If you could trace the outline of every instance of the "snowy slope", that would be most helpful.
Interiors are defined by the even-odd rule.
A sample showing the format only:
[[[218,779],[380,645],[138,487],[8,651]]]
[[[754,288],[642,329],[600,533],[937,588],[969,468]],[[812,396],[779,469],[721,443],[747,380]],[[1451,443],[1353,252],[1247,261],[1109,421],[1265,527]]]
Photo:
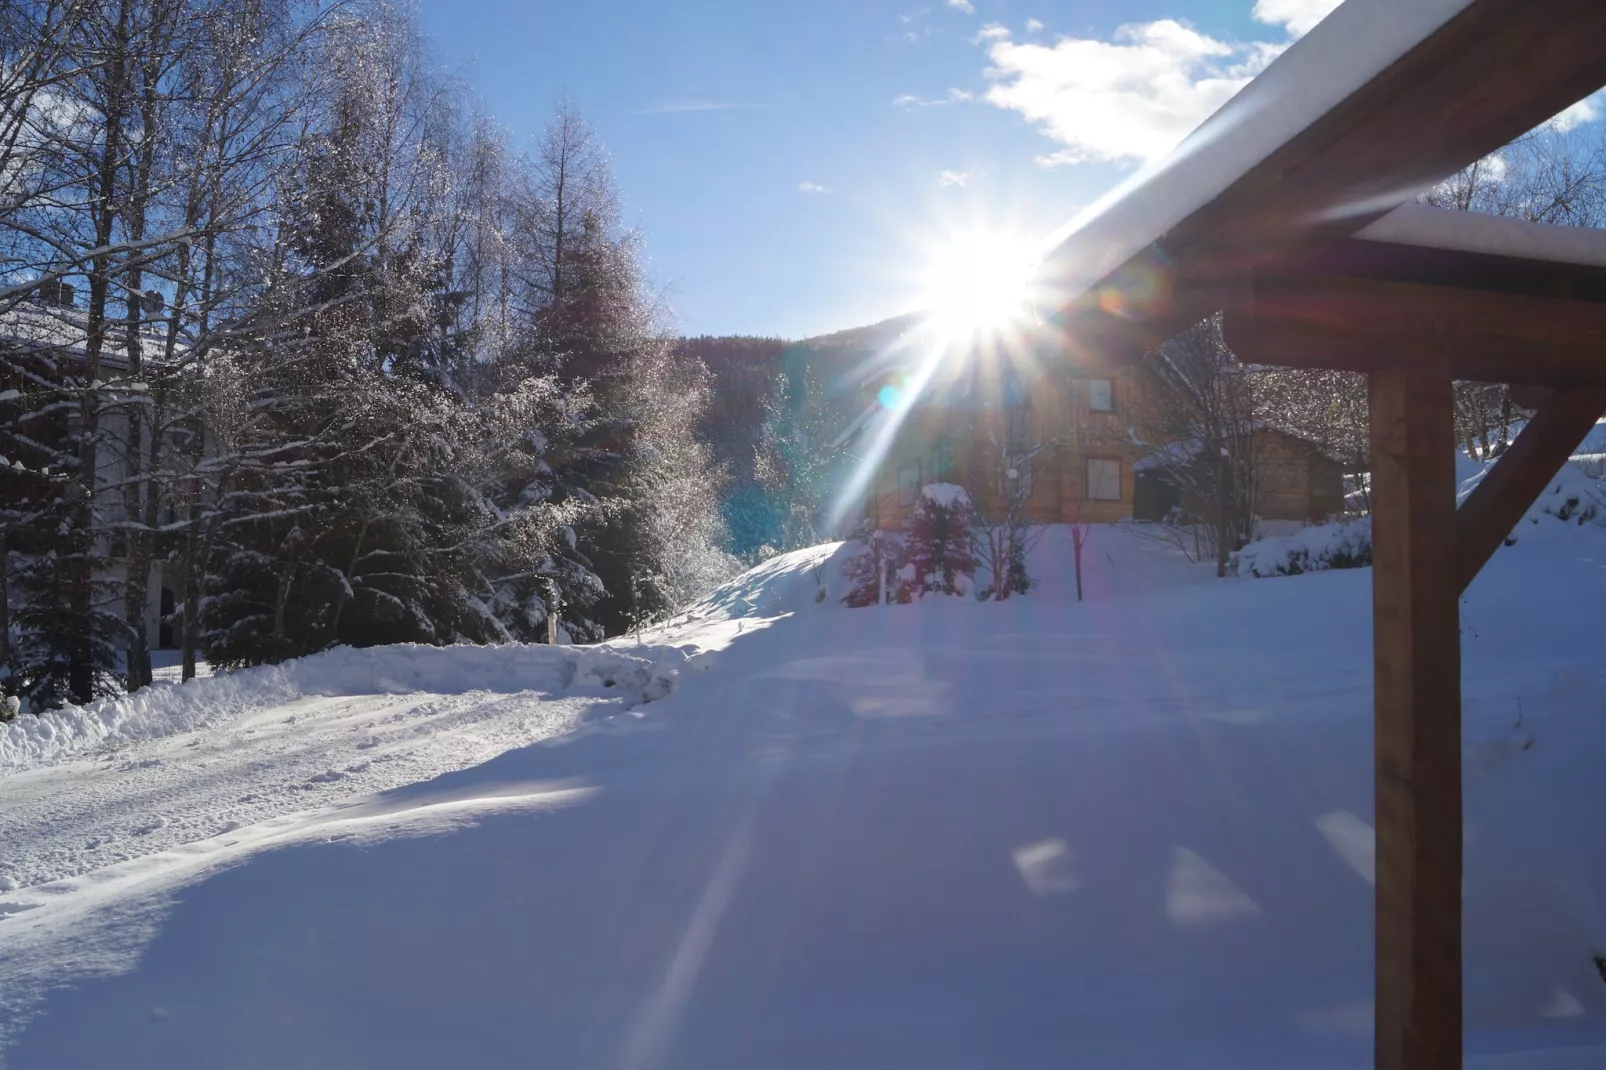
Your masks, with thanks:
[[[1067,597],[1069,552],[1056,532],[1038,551],[1039,592],[1001,604],[941,603],[851,610],[815,598],[817,564],[830,592],[843,551],[833,546],[771,562],[653,635],[641,652],[676,668],[674,691],[649,705],[617,701],[553,714],[585,728],[551,737],[382,792],[323,800],[226,833],[0,897],[0,1057],[10,1067],[689,1067],[1369,1067],[1371,927],[1370,572],[1359,570],[1273,581],[1225,580],[1103,528],[1088,555],[1088,601]],[[1606,802],[1606,661],[1584,615],[1606,595],[1606,534],[1578,527],[1501,550],[1464,601],[1466,678],[1468,1065],[1582,1067],[1606,1064],[1606,988],[1589,957],[1606,949],[1606,859],[1597,833]],[[486,730],[567,703],[606,702],[610,688],[561,681],[513,694],[457,692]],[[50,778],[64,795],[97,775],[92,762],[76,759],[0,777],[0,810]],[[250,747],[246,733],[279,705],[192,733],[128,744],[132,755],[197,739],[203,748]],[[207,793],[210,770],[187,769],[188,791]],[[146,803],[138,796],[103,803],[131,814]]]

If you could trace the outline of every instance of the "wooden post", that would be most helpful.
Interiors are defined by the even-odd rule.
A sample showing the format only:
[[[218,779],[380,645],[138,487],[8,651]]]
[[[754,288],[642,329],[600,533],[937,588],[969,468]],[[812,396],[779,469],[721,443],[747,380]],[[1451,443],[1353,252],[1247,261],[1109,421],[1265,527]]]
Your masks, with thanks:
[[[1417,365],[1384,367],[1370,374],[1373,542],[1376,876],[1375,1067],[1379,1070],[1459,1070],[1462,1064],[1461,921],[1462,830],[1458,584],[1456,572],[1453,410],[1449,366]]]

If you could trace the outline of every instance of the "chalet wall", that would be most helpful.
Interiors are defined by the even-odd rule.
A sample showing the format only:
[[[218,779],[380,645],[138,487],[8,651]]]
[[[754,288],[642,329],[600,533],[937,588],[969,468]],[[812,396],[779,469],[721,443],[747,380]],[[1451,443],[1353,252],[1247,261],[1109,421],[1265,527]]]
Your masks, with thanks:
[[[1255,434],[1257,494],[1256,512],[1263,518],[1277,520],[1321,520],[1343,510],[1342,477],[1340,466],[1303,439],[1274,430],[1268,430]]]
[[[1041,372],[1024,372],[1020,404],[935,404],[918,406],[908,414],[887,457],[879,465],[866,503],[866,513],[884,528],[896,527],[911,508],[920,484],[942,481],[963,485],[980,508],[991,508],[999,494],[996,443],[1010,443],[1011,450],[1043,447],[1027,466],[1032,486],[1025,510],[1032,520],[1045,523],[1118,521],[1131,515],[1134,485],[1132,464],[1138,458],[1123,413],[1123,397],[1132,386],[1121,374],[1111,381],[1112,412],[1093,409],[1087,380]],[[1119,500],[1088,501],[1088,459],[1110,460],[1119,465]]]
[[[1130,376],[1119,372],[1111,382],[1112,412],[1093,408],[1089,380],[1049,371],[1021,369],[1021,394],[1007,408],[1001,399],[920,405],[909,413],[893,447],[878,469],[865,510],[883,528],[897,527],[913,506],[920,484],[943,481],[961,484],[982,509],[991,506],[998,491],[994,441],[1013,441],[1017,448],[1040,443],[1044,447],[1029,466],[1032,484],[1026,510],[1032,521],[1112,523],[1132,516],[1136,489],[1133,463],[1149,449],[1133,444],[1125,417],[1135,385]],[[1254,435],[1259,486],[1257,514],[1268,520],[1319,520],[1344,511],[1342,468],[1305,440],[1270,427]],[[1119,464],[1120,500],[1089,500],[1088,461],[1096,457]],[[1210,512],[1202,502],[1183,500],[1182,507],[1200,515]]]

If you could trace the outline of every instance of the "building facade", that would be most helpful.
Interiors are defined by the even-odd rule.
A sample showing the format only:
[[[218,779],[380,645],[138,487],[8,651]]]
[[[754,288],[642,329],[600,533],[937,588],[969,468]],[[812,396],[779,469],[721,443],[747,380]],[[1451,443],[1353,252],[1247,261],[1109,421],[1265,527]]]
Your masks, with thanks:
[[[914,507],[923,485],[940,481],[962,485],[980,509],[989,510],[1005,494],[1020,494],[1026,519],[1039,523],[1115,523],[1123,520],[1160,521],[1180,510],[1195,516],[1211,515],[1211,507],[1169,484],[1165,467],[1154,462],[1156,447],[1143,441],[1134,424],[1141,405],[1139,379],[1127,372],[1086,376],[1032,362],[996,358],[984,353],[961,362],[961,367],[932,376],[917,398],[905,402],[900,372],[881,375],[865,383],[870,408],[849,445],[872,470],[863,502],[864,515],[883,528],[896,528]],[[1255,514],[1264,520],[1317,521],[1344,511],[1342,467],[1310,442],[1269,425],[1248,436],[1255,453]]]

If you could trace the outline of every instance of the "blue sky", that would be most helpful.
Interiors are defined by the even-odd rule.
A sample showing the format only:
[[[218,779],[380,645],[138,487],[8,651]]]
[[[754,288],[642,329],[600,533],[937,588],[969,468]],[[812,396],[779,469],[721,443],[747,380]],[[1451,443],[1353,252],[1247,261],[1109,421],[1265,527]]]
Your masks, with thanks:
[[[816,0],[804,4],[745,0],[418,0],[422,23],[438,59],[468,82],[518,138],[539,130],[555,97],[567,92],[609,146],[629,221],[644,229],[651,278],[666,291],[680,332],[801,336],[867,324],[925,303],[932,266],[953,259],[962,235],[1001,234],[1025,241],[1047,234],[1145,159],[1162,152],[1326,10],[1335,0]]]

